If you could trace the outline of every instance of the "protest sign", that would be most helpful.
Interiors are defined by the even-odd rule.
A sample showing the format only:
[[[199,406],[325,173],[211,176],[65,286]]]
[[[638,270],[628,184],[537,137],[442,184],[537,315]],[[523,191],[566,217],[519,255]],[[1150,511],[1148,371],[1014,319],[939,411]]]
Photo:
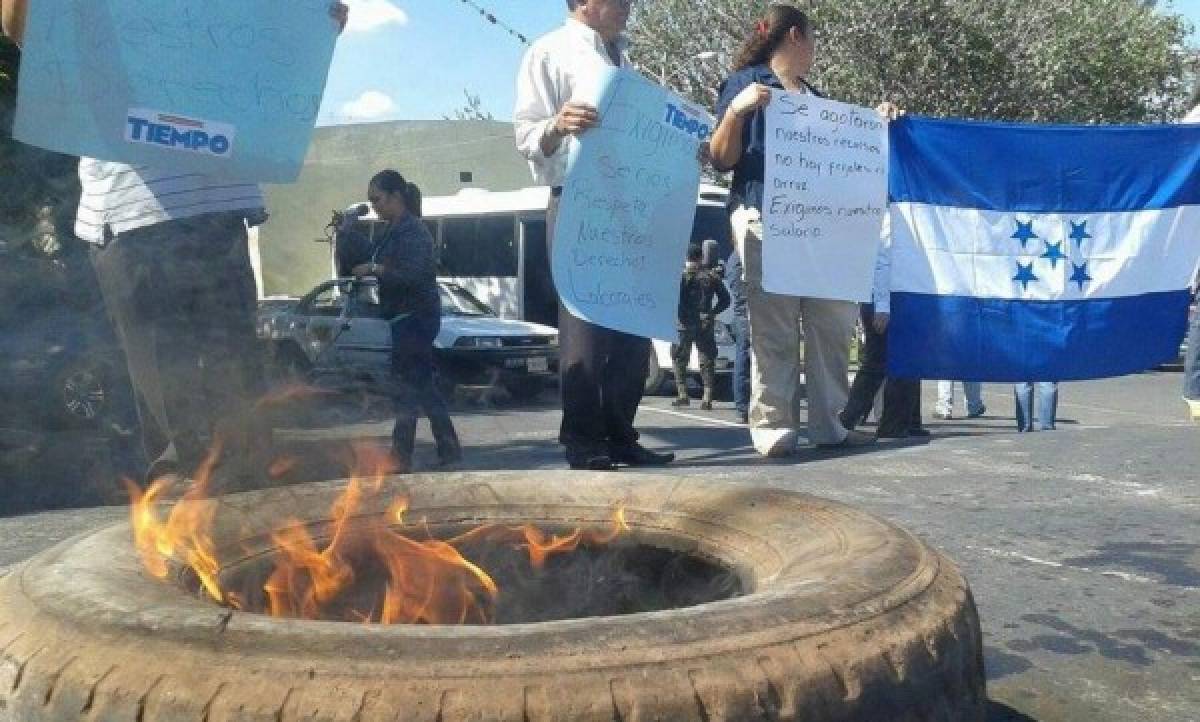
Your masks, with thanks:
[[[641,336],[675,340],[679,284],[693,223],[700,177],[698,150],[714,128],[712,118],[680,97],[631,71],[609,68],[597,85],[596,98],[579,98],[594,103],[600,114],[600,125],[581,134],[572,149],[555,227],[552,267],[555,284],[563,304],[573,315],[604,327]]]
[[[763,203],[763,289],[772,293],[850,301],[869,301],[882,224],[887,210],[888,134],[887,122],[874,110],[804,94],[774,91],[766,115],[765,171]]]
[[[337,32],[329,14],[330,0],[273,0],[266,2],[227,0],[41,0],[31,3],[22,62],[14,136],[20,141],[64,153],[252,181],[285,182],[294,180],[300,171],[319,109]]]

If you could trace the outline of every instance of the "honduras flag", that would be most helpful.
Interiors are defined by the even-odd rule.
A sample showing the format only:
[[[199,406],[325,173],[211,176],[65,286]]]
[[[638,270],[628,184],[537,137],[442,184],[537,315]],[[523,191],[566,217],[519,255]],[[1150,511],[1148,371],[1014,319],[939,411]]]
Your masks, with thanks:
[[[1108,377],[1141,371],[1176,357],[1185,329],[1192,282],[1200,255],[1200,126],[1046,126],[905,118],[891,124],[890,181],[892,243],[889,372],[897,377],[986,381],[1060,381]]]

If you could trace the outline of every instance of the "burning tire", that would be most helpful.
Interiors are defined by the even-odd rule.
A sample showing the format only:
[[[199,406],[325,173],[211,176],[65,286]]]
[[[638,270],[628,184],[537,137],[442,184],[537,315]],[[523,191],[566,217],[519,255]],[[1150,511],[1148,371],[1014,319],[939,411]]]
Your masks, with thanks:
[[[135,721],[320,720],[564,720],[983,720],[985,701],[981,632],[969,589],[954,564],[901,529],[840,504],[785,491],[653,476],[531,472],[400,477],[386,482],[409,499],[409,513],[433,526],[533,522],[550,526],[605,525],[618,501],[637,543],[706,560],[736,575],[745,594],[719,601],[646,613],[484,626],[385,626],[279,619],[222,608],[184,589],[190,582],[181,572],[170,585],[143,573],[127,524],[75,538],[39,555],[0,579],[0,722],[94,720]],[[282,515],[319,526],[341,484],[327,483],[240,495],[217,502],[216,544],[243,563],[269,551],[269,531]],[[363,507],[360,514],[384,514],[386,509]]]

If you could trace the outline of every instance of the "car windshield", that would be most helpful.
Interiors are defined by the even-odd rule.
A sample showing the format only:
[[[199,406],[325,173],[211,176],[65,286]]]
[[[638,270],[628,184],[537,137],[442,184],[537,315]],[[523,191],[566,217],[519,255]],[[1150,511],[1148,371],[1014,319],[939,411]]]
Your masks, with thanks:
[[[442,314],[454,316],[495,316],[494,311],[477,299],[466,290],[456,285],[448,284],[439,284]]]

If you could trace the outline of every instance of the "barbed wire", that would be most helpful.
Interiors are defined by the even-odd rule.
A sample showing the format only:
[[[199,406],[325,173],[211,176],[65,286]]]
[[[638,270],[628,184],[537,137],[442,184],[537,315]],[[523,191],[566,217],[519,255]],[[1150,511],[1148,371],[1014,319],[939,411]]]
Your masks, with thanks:
[[[481,6],[473,0],[461,0],[462,3],[469,6],[479,13],[482,18],[488,22],[502,29],[515,38],[524,45],[531,44],[526,35],[518,31],[500,19],[492,12]]]

